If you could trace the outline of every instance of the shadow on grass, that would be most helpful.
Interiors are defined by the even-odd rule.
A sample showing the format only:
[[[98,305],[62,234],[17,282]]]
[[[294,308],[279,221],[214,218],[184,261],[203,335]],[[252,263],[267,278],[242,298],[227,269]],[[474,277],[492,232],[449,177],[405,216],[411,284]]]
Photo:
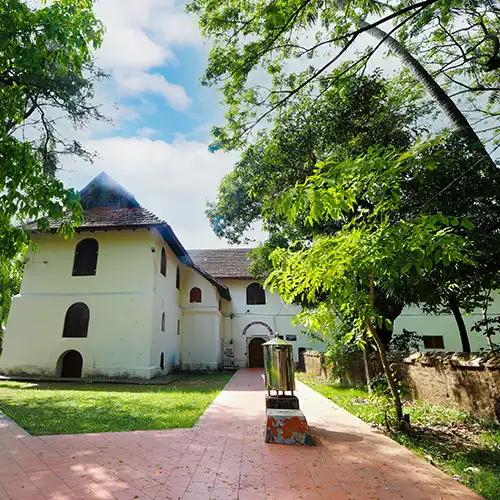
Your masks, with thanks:
[[[432,456],[434,452],[437,459],[442,458],[448,459],[460,456],[467,460],[470,465],[475,465],[480,466],[486,463],[490,466],[498,469],[500,482],[500,448],[481,444],[476,442],[467,442],[463,439],[458,439],[453,433],[449,433],[429,427],[419,426],[412,427],[412,434],[400,435],[394,436],[397,440],[422,449]]]
[[[143,393],[178,392],[188,393],[211,392],[215,390],[221,390],[231,377],[231,373],[216,373],[212,374],[187,375],[166,385],[146,384],[145,385],[105,382],[94,383],[83,380],[80,382],[46,382],[42,381],[32,382],[20,382],[10,381],[0,382],[0,389],[27,391],[35,391],[39,390],[50,391],[64,391],[126,393]]]

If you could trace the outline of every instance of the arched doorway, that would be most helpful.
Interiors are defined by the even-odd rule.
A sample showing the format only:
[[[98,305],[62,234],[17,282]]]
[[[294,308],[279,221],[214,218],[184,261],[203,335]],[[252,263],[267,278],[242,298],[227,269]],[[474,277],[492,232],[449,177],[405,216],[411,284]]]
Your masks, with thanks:
[[[259,337],[255,337],[250,340],[248,344],[248,366],[252,368],[263,367],[264,363],[263,349],[262,345],[265,341],[265,339]]]
[[[78,351],[74,350],[70,350],[63,354],[59,360],[60,368],[59,372],[61,377],[66,378],[80,378],[82,374],[83,359],[81,355]]]

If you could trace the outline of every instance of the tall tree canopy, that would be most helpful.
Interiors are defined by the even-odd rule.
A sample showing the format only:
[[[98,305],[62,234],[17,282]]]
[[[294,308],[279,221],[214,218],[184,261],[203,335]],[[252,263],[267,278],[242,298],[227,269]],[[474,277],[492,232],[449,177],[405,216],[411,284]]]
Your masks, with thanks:
[[[269,130],[261,130],[256,140],[242,149],[242,154],[233,171],[225,177],[220,186],[216,201],[210,204],[207,211],[212,227],[218,236],[226,238],[233,243],[241,243],[245,238],[245,231],[256,221],[261,219],[263,207],[284,189],[302,181],[314,171],[317,161],[325,159],[337,149],[342,147],[349,148],[353,155],[362,154],[375,144],[392,147],[403,150],[410,146],[417,130],[416,120],[419,113],[418,96],[403,92],[400,86],[386,80],[377,72],[360,78],[353,75],[342,75],[341,80],[342,92],[338,92],[338,87],[327,89],[320,98],[305,94],[282,113]],[[290,238],[295,232],[286,219],[275,215],[266,222],[266,229],[271,233],[291,231]],[[315,228],[301,226],[303,231],[314,232]],[[343,72],[341,68],[334,72],[334,77]]]
[[[285,191],[314,173],[317,162],[341,154],[353,157],[366,154],[375,146],[405,152],[418,138],[427,137],[421,125],[430,120],[420,104],[421,93],[404,92],[398,80],[388,81],[376,74],[362,77],[344,75],[338,85],[329,89],[318,99],[304,96],[294,105],[290,105],[270,130],[260,131],[257,141],[244,148],[241,159],[221,183],[217,198],[209,207],[207,213],[216,233],[232,242],[244,241],[246,230],[257,220],[262,218],[270,237],[254,254],[253,271],[263,279],[273,269],[268,256],[275,247],[287,248],[296,241],[313,241],[316,236],[335,235],[350,220],[330,219],[309,223],[299,214],[292,220],[274,209],[273,201]],[[389,343],[392,333],[390,325],[400,314],[404,305],[419,304],[434,312],[454,312],[465,352],[471,348],[459,308],[470,310],[477,304],[484,301],[483,296],[498,278],[498,263],[500,259],[500,171],[489,162],[478,162],[478,152],[458,133],[446,133],[441,140],[434,143],[419,155],[420,168],[413,166],[412,175],[400,183],[401,199],[398,208],[402,215],[414,217],[425,214],[429,216],[443,214],[448,217],[468,218],[475,227],[466,230],[474,262],[458,262],[453,265],[435,265],[433,270],[410,284],[401,276],[398,293],[376,293],[376,304],[379,314],[387,320],[377,324],[378,334],[385,343]]]
[[[57,132],[59,120],[80,128],[90,120],[104,118],[93,103],[94,83],[104,76],[93,64],[92,51],[101,44],[103,28],[93,13],[93,0],[53,0],[35,8],[32,3],[21,0],[5,0],[0,3],[0,271],[0,320],[5,318],[11,295],[19,284],[22,256],[27,240],[21,224],[28,219],[38,219],[41,228],[47,227],[48,218],[66,217],[60,231],[67,235],[81,220],[81,210],[77,193],[71,189],[66,189],[56,175],[59,155],[90,156],[79,143]]]
[[[474,104],[472,111],[498,116],[499,68],[499,23],[498,8],[494,0],[393,0],[383,3],[370,0],[361,0],[324,2],[320,0],[297,0],[282,2],[271,0],[192,0],[188,8],[199,15],[201,30],[213,43],[204,80],[205,84],[221,86],[228,107],[226,127],[215,130],[218,141],[225,147],[234,147],[260,121],[278,111],[304,89],[313,87],[318,95],[338,80],[331,75],[331,69],[355,48],[363,52],[344,71],[364,71],[369,60],[381,48],[387,48],[407,66],[452,123],[486,156],[485,150],[478,137],[482,128],[470,124],[485,119],[466,114],[471,105],[464,106],[450,97],[472,97]],[[376,42],[367,49],[365,35],[373,37]]]
[[[92,103],[94,82],[103,76],[93,65],[92,50],[100,45],[103,29],[93,12],[93,0],[54,0],[36,8],[21,0],[4,0],[0,6],[0,259],[12,258],[22,247],[26,237],[18,225],[27,219],[39,219],[42,228],[49,217],[61,217],[64,212],[68,215],[68,223],[63,225],[63,232],[81,219],[77,194],[72,190],[67,190],[56,177],[58,155],[63,154],[88,155],[78,143],[60,135],[57,130],[57,119],[67,119],[76,126],[82,126],[89,120],[103,117]]]

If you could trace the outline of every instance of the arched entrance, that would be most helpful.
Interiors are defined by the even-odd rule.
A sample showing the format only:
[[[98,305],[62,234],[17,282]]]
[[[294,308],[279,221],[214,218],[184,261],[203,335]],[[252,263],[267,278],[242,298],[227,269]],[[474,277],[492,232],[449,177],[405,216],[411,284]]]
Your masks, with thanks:
[[[255,337],[250,340],[248,344],[248,366],[252,368],[263,367],[264,363],[263,349],[262,345],[265,341],[265,339],[259,337]]]
[[[82,374],[83,359],[81,355],[78,351],[74,350],[70,350],[63,354],[60,358],[58,364],[59,369],[58,371],[61,377],[66,378],[80,378]]]

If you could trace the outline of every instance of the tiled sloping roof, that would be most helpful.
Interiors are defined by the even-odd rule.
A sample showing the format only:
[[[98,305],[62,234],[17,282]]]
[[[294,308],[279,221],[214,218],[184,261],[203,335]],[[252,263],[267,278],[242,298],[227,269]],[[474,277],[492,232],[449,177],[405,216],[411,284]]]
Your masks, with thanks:
[[[196,265],[216,278],[252,278],[248,270],[250,259],[249,252],[252,250],[249,248],[241,248],[237,249],[204,249],[188,250],[188,254]]]
[[[164,224],[166,223],[144,208],[140,206],[132,208],[100,207],[83,210],[84,220],[82,225],[78,227],[77,231],[82,231],[90,229],[109,228],[119,228],[149,226]],[[54,230],[58,229],[64,220],[49,220],[50,229]],[[25,225],[25,229],[29,231],[37,231],[37,224],[35,220]]]

